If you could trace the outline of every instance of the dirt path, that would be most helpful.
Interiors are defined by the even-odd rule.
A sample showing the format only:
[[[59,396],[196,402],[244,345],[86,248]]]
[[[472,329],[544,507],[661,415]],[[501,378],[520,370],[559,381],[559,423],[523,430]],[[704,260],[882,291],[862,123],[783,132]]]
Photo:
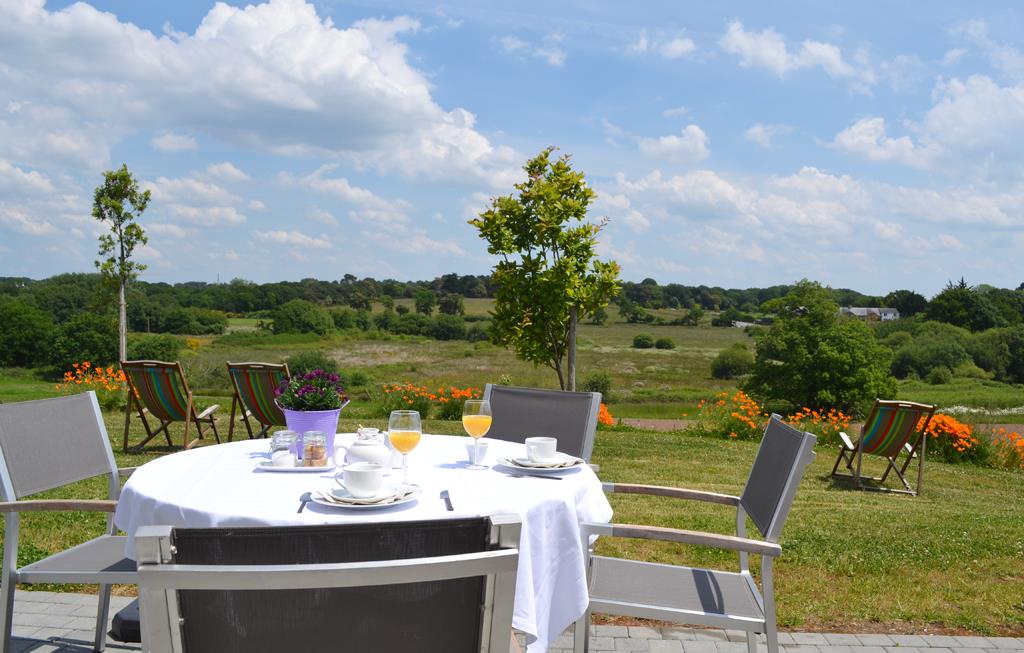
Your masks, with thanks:
[[[693,424],[693,420],[673,419],[635,418],[621,418],[621,423],[627,425],[646,430],[661,431],[665,432],[670,431],[684,430]]]

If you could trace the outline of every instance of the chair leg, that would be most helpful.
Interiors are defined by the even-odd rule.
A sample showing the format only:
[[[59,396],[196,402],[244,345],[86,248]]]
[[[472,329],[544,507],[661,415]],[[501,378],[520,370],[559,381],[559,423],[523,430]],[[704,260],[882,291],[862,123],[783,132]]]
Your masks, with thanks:
[[[233,437],[233,433],[235,426],[235,421],[236,409],[237,397],[232,397],[231,410],[229,420],[229,428],[227,441],[232,442]]]
[[[0,585],[0,638],[2,638],[2,651],[11,651],[11,639],[13,624],[13,615],[15,584],[6,573]]]
[[[747,631],[747,643],[748,653],[757,653],[758,645],[758,634],[752,631]]]
[[[130,420],[132,406],[133,396],[130,389],[129,390],[125,414],[125,421],[123,439],[123,453],[128,453],[128,444]]]
[[[778,636],[776,624],[774,622],[766,625],[766,644],[768,653],[779,653]]]
[[[111,586],[108,584],[100,585],[99,591],[94,646],[94,651],[100,652],[105,650],[106,638],[106,628],[110,602]]]
[[[591,613],[589,609],[575,622],[574,631],[574,646],[573,653],[587,653],[589,646],[589,630]]]

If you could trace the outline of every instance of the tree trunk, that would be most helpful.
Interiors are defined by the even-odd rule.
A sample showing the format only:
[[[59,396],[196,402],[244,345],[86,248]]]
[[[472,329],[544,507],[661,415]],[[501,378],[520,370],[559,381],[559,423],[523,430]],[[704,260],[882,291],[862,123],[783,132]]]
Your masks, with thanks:
[[[570,318],[568,338],[568,353],[567,357],[568,379],[568,391],[576,391],[576,336],[578,316],[578,309],[574,304],[570,310]]]
[[[120,361],[127,361],[127,334],[126,311],[125,284],[122,282],[119,289],[119,351]]]

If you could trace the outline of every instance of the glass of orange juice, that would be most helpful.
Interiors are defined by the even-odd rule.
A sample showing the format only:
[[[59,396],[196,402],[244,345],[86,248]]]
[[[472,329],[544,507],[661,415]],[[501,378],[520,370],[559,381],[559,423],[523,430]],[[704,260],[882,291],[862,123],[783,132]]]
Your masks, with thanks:
[[[490,429],[492,422],[491,406],[488,400],[466,400],[462,420],[465,431],[474,439],[474,452],[472,464],[469,465],[468,469],[487,469],[487,466],[480,463],[479,450],[479,441]]]
[[[391,412],[389,420],[389,439],[394,449],[402,453],[403,461],[404,483],[408,485],[408,467],[407,456],[419,443],[422,431],[420,415],[417,411],[400,410]]]

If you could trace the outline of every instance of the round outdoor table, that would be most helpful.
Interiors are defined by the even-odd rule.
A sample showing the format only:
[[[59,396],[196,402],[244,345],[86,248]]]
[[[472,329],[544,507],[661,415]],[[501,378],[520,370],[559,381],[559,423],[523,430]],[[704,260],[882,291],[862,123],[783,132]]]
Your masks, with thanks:
[[[516,478],[504,473],[513,471],[500,465],[487,470],[467,470],[466,437],[424,435],[418,447],[409,456],[409,480],[423,490],[415,502],[373,510],[349,510],[323,506],[312,502],[299,514],[300,496],[307,491],[332,487],[335,472],[277,473],[256,469],[268,456],[268,440],[249,440],[183,451],[154,460],[136,470],[122,490],[114,518],[116,526],[129,535],[126,554],[134,559],[133,535],[141,525],[165,525],[184,527],[273,526],[400,521],[517,513],[522,523],[513,626],[527,634],[528,653],[545,652],[553,640],[586,610],[588,599],[579,522],[609,522],[613,512],[592,469],[582,464],[556,474],[560,481],[528,477]],[[524,445],[490,440],[485,463],[495,466],[498,458],[525,456]],[[454,511],[448,511],[439,493],[447,488]],[[336,445],[350,443],[355,434],[338,434]],[[387,480],[402,481],[402,470],[395,468]]]

